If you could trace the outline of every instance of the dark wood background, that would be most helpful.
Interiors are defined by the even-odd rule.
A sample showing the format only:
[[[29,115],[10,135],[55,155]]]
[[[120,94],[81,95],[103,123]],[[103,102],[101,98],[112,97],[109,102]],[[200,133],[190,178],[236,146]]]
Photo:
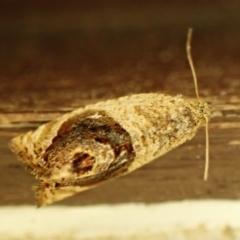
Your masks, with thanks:
[[[108,0],[82,1],[15,1],[0,1],[0,205],[34,204],[34,197],[30,187],[37,182],[10,151],[7,145],[10,139],[20,133],[35,128],[41,124],[77,107],[100,100],[136,93],[156,91],[174,95],[179,93],[191,98],[195,97],[193,81],[186,58],[185,48],[187,29],[192,26],[194,30],[192,52],[199,80],[199,88],[201,97],[211,105],[212,117],[209,130],[210,136],[210,173],[208,182],[203,182],[203,174],[205,154],[205,139],[204,128],[201,128],[195,138],[151,163],[128,175],[68,199],[58,204],[81,205],[107,203],[144,202],[148,203],[173,200],[190,199],[235,199],[240,197],[240,16],[240,1],[167,1],[142,0],[140,1]]]

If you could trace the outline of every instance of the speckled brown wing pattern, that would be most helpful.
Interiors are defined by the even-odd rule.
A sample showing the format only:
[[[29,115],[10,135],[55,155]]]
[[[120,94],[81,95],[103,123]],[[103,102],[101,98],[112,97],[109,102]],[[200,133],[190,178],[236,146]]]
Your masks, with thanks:
[[[103,182],[130,172],[171,150],[194,136],[202,122],[209,117],[209,110],[206,103],[198,102],[189,102],[179,95],[175,97],[156,93],[138,94],[105,101],[77,109],[41,126],[34,131],[15,137],[11,142],[11,147],[21,161],[25,162],[31,169],[36,178],[40,179],[40,184],[35,188],[39,206],[46,205],[98,185]]]

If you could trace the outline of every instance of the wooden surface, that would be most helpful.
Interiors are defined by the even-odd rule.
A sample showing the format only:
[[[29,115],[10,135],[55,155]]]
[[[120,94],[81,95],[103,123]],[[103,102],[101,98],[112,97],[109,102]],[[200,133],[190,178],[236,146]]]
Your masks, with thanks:
[[[196,6],[190,1],[174,2],[170,4],[166,1],[120,1],[98,1],[91,4],[87,0],[80,3],[60,1],[43,1],[34,4],[30,1],[21,1],[1,3],[0,10],[0,179],[0,205],[19,204],[35,204],[31,187],[36,181],[10,151],[7,145],[10,139],[20,133],[35,128],[41,124],[77,107],[100,100],[136,93],[157,91],[173,95],[182,94],[191,98],[195,97],[193,82],[186,58],[185,47],[187,28],[194,27],[192,52],[199,80],[200,95],[211,105],[212,115],[209,131],[210,135],[210,176],[207,182],[203,182],[203,174],[205,154],[205,139],[204,128],[201,128],[195,138],[155,161],[128,175],[63,201],[61,204],[80,205],[103,203],[144,202],[155,202],[172,200],[213,198],[232,199],[239,198],[240,174],[240,39],[240,19],[238,3],[223,1],[209,3],[203,1]]]

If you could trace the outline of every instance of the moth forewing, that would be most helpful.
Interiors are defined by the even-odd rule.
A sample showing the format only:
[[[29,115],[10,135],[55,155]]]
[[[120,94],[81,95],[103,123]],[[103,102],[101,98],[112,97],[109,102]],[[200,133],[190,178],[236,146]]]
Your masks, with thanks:
[[[180,95],[172,96],[156,93],[148,93],[127,96],[101,102],[77,109],[41,126],[37,129],[16,137],[11,141],[11,147],[14,153],[32,169],[32,173],[40,180],[39,186],[35,188],[39,206],[50,204],[85,190],[96,186],[103,182],[107,181],[128,173],[164,154],[188,140],[194,137],[200,125],[209,118],[209,112],[208,105],[200,101],[192,102],[185,99]]]

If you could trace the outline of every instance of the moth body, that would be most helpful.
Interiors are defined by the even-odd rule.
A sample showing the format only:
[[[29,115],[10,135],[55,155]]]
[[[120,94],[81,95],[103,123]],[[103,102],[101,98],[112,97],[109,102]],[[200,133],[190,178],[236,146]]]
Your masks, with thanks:
[[[127,96],[101,102],[77,109],[41,126],[37,129],[16,137],[11,141],[11,147],[14,153],[32,169],[32,173],[41,181],[36,190],[39,206],[49,204],[95,186],[101,183],[128,173],[155,159],[193,137],[201,124],[210,115],[208,105],[199,101],[195,102],[187,101],[181,95],[172,96],[156,93],[146,93]]]

